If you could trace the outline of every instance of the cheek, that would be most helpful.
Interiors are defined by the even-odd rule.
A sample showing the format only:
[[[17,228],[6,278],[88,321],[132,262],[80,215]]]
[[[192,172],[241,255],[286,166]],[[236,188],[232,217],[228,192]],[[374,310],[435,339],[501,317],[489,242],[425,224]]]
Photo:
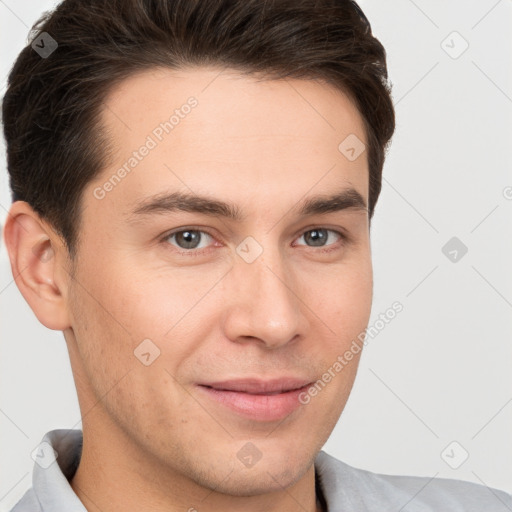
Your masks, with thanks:
[[[197,350],[199,341],[209,334],[205,331],[218,314],[218,303],[207,299],[202,300],[223,274],[217,269],[209,273],[186,273],[178,269],[170,270],[149,271],[120,263],[115,266],[102,268],[100,272],[90,268],[88,272],[83,271],[79,281],[85,285],[76,287],[77,297],[74,301],[77,307],[75,336],[90,380],[94,383],[97,393],[105,392],[130,370],[136,370],[129,380],[142,369],[146,371],[138,384],[138,389],[143,390],[142,380],[147,380],[148,385],[163,377],[152,369],[160,367],[169,370],[172,375],[178,375],[181,364]],[[146,368],[139,358],[154,361]]]
[[[229,269],[229,266],[212,266],[207,268],[184,266],[180,268],[177,264],[166,264],[165,262],[153,265],[135,262],[123,265],[122,260],[116,269],[115,275],[108,276],[108,286],[106,300],[111,306],[113,311],[137,332],[142,335],[141,329],[158,330],[160,337],[179,324],[186,316],[189,320],[189,313],[197,311],[197,306]]]
[[[363,348],[364,333],[369,321],[372,303],[373,281],[371,259],[362,257],[357,264],[341,267],[330,275],[322,280],[323,287],[317,286],[309,292],[318,296],[317,307],[313,311],[320,320],[316,320],[317,329],[324,333],[321,343],[316,344],[314,351],[315,356],[318,360],[323,362],[322,371],[331,373],[324,374],[329,390],[320,400],[325,400],[324,406],[329,410],[328,404],[333,405],[333,414],[340,413],[348,396],[357,372],[358,365]],[[310,338],[316,337],[312,333]]]
[[[364,258],[358,264],[343,266],[325,275],[309,290],[310,297],[316,297],[316,310],[312,308],[315,313],[324,320],[328,327],[337,335],[339,340],[346,340],[347,336],[353,336],[366,328],[371,312],[373,289],[373,278],[371,261]]]
[[[73,312],[73,331],[84,369],[97,393],[103,393],[116,383],[140,362],[135,357],[134,350],[144,339],[153,337],[159,330],[152,328],[152,317],[147,299],[144,295],[144,287],[133,270],[124,268],[120,264],[95,266],[98,260],[109,262],[115,261],[115,257],[104,252],[95,258],[91,256],[83,259],[87,264],[81,266],[74,282],[70,302]]]
[[[128,422],[140,429],[145,421],[156,424],[170,421],[170,404],[185,411],[190,404],[183,403],[184,398],[174,380],[175,371],[192,348],[184,343],[172,343],[171,334],[164,336],[173,324],[173,304],[158,295],[164,288],[156,282],[137,283],[134,279],[120,283],[112,272],[104,282],[98,274],[86,283],[83,277],[75,289],[73,298],[74,334],[81,360],[80,364],[86,380],[80,383],[87,401],[92,405],[99,399],[112,416],[121,424]],[[177,318],[182,308],[177,307]],[[161,405],[155,408],[154,400]]]
[[[89,380],[94,386],[100,395],[121,378],[132,365],[134,343],[136,339],[124,317],[120,313],[120,309],[111,301],[110,296],[115,293],[112,289],[107,290],[93,282],[80,279],[80,284],[75,286],[72,295],[73,331],[74,337],[84,370],[88,375]]]
[[[355,329],[360,330],[366,328],[371,311],[373,287],[371,273],[352,274],[349,279],[345,280],[338,290],[332,292],[335,294],[332,298],[337,307],[335,307],[333,313],[339,320],[342,324],[341,329],[346,328],[350,333]]]

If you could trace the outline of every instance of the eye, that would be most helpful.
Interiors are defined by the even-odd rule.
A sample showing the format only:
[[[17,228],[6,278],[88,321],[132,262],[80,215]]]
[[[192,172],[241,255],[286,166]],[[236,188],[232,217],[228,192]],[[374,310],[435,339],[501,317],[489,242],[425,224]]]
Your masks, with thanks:
[[[202,249],[206,248],[213,238],[211,235],[204,231],[195,229],[184,229],[186,230],[177,231],[166,236],[164,240],[165,240],[175,245],[180,249],[190,250],[197,249]]]
[[[331,245],[335,244],[337,240],[345,240],[345,235],[337,231],[329,229],[323,228],[314,228],[303,233],[299,239],[304,238],[306,244],[312,247],[324,247],[327,245]],[[328,240],[334,239],[331,243],[327,243]]]
[[[204,230],[192,228],[181,229],[170,233],[162,237],[162,242],[175,246],[181,254],[196,255],[202,254],[215,240],[213,236]],[[305,244],[299,243],[297,245],[306,245],[310,247],[329,247],[324,251],[336,250],[341,244],[336,242],[345,242],[346,236],[341,232],[326,228],[316,227],[304,232],[297,240],[304,239]]]

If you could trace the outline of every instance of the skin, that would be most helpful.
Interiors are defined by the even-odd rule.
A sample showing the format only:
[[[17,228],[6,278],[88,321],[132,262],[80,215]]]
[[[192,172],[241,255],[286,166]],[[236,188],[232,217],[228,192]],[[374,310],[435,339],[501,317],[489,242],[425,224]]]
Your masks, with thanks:
[[[360,353],[308,404],[278,422],[254,421],[226,409],[201,394],[195,383],[242,377],[274,378],[287,374],[318,380],[369,323],[373,287],[368,212],[363,209],[350,209],[302,218],[294,210],[302,199],[352,187],[368,202],[368,168],[366,153],[350,162],[337,148],[350,133],[366,141],[362,119],[353,103],[340,91],[315,80],[257,80],[226,69],[200,68],[184,70],[150,70],[129,78],[111,91],[101,117],[114,145],[110,164],[83,192],[79,250],[74,269],[60,236],[24,202],[13,203],[4,233],[17,286],[40,321],[49,328],[64,331],[83,420],[84,443],[81,462],[71,485],[89,511],[248,511],[320,511],[315,501],[314,460],[338,421],[350,393],[357,370]],[[129,212],[139,200],[164,191],[192,192],[235,203],[246,216],[241,222],[203,214],[176,211],[130,219]],[[192,95],[199,103],[135,168],[100,201],[93,194],[144,142],[149,134]],[[177,238],[162,239],[169,231],[189,227],[207,231],[199,249],[184,249]],[[160,349],[160,356],[146,367],[133,354],[138,345],[148,337]],[[323,247],[311,245],[303,234],[316,227],[346,232],[348,240],[344,242],[332,231]],[[250,265],[235,250],[250,235],[264,250]],[[260,460],[248,469],[236,454],[249,441],[263,454]]]

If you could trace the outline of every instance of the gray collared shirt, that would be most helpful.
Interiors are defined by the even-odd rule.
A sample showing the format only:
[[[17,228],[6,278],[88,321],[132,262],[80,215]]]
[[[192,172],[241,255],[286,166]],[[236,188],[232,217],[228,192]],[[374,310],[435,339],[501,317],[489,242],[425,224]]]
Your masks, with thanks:
[[[477,484],[451,479],[405,476],[384,475],[352,467],[320,450],[315,460],[315,470],[319,486],[329,512],[492,512],[512,512],[512,495],[505,492]],[[82,430],[60,430],[48,431],[39,446],[33,472],[33,485],[10,512],[88,512],[74,492],[69,483],[79,464],[82,446]]]

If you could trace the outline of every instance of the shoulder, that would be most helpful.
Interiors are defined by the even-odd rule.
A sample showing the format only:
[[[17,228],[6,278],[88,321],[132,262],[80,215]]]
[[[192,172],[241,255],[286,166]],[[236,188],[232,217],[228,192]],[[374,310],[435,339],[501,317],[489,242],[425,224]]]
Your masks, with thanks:
[[[321,450],[315,461],[315,467],[318,471],[322,488],[330,511],[334,512],[343,507],[359,510],[377,511],[385,508],[400,510],[404,512],[423,512],[445,510],[453,512],[506,512],[512,510],[512,495],[505,492],[482,485],[459,480],[433,477],[426,477],[391,475],[380,474],[350,466]]]

